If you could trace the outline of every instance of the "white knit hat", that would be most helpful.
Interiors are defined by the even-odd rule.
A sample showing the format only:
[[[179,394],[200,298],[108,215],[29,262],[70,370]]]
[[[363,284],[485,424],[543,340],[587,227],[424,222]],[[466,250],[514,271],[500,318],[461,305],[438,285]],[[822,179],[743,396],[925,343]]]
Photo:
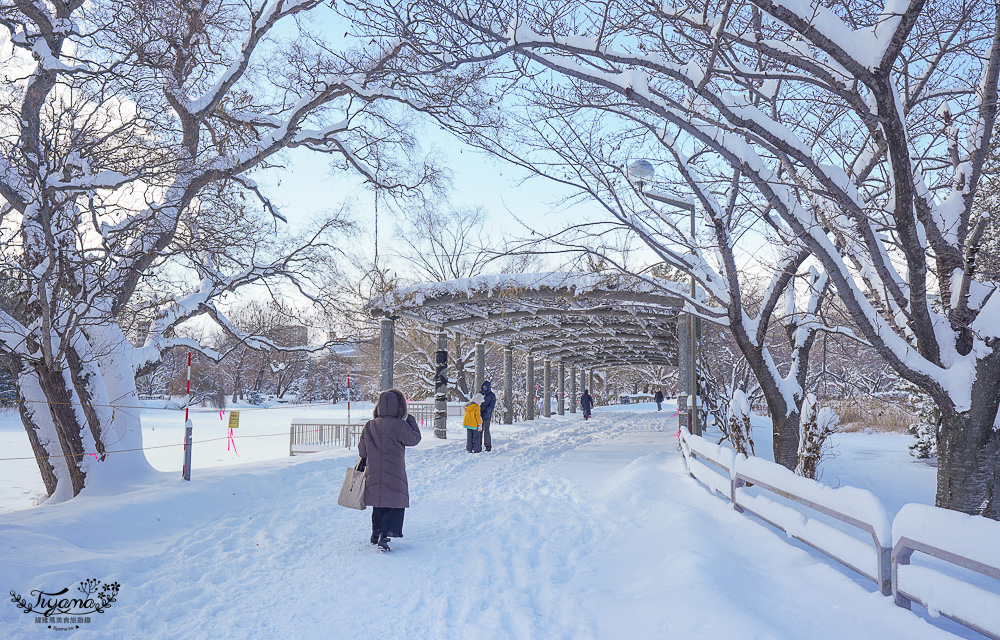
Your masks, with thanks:
[[[477,393],[472,397],[471,402],[481,405],[484,400],[484,398],[482,394],[481,393]]]

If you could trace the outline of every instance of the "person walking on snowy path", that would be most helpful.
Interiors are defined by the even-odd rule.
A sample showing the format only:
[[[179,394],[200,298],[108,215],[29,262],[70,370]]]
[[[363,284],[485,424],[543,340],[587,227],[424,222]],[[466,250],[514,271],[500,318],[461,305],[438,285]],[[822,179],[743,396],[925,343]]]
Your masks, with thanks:
[[[662,410],[662,403],[664,400],[664,395],[661,389],[657,389],[657,390],[654,396],[654,402],[656,403],[658,412]]]
[[[364,497],[365,504],[373,507],[371,543],[377,544],[380,551],[389,551],[389,539],[404,537],[402,532],[405,507],[409,507],[408,484],[405,466],[405,447],[414,446],[420,442],[421,434],[414,418],[408,414],[405,396],[395,388],[381,393],[373,413],[373,419],[365,424],[359,442],[358,448],[360,456],[366,460]]]
[[[465,407],[465,411],[463,419],[463,425],[467,430],[467,441],[466,450],[470,453],[478,453],[482,451],[482,447],[483,421],[481,415],[481,405],[484,400],[482,394],[477,393]]]
[[[585,420],[589,419],[591,417],[591,413],[594,403],[593,397],[589,394],[589,390],[585,389],[580,400],[580,404],[583,412],[583,416]]]
[[[496,396],[491,389],[491,383],[488,381],[484,381],[481,388],[483,399],[480,408],[483,430],[483,443],[485,451],[490,452],[492,448],[490,426],[496,403]]]

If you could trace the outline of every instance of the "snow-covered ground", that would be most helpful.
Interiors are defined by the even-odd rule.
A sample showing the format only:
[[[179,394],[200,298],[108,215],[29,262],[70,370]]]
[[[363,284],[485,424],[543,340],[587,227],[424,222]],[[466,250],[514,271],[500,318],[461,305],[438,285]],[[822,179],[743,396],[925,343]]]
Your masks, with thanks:
[[[82,496],[67,503],[0,513],[0,572],[5,588],[27,598],[32,590],[58,591],[89,578],[121,584],[116,602],[76,630],[56,632],[10,603],[0,609],[0,638],[78,637],[83,638],[632,638],[954,638],[951,634],[896,606],[866,583],[717,499],[685,473],[677,442],[672,406],[657,414],[654,405],[600,408],[588,423],[577,414],[508,427],[495,426],[495,451],[472,456],[464,452],[464,432],[453,423],[446,442],[424,429],[424,441],[407,455],[412,507],[406,514],[405,535],[381,555],[368,544],[369,514],[337,507],[336,499],[352,450],[287,457],[287,429],[292,416],[336,417],[337,407],[286,407],[242,413],[235,457],[223,440],[196,446],[192,483],[179,479],[179,448],[152,449],[149,456],[163,477],[116,498]],[[867,487],[883,498],[892,515],[904,502],[933,502],[934,469],[906,456],[906,437],[848,434],[837,437],[837,457],[823,464],[825,482]],[[29,502],[31,491],[40,491],[33,460],[28,467],[0,466],[7,505]],[[177,411],[144,411],[146,446],[179,442],[183,428]],[[217,413],[195,421],[195,440],[227,435]],[[3,426],[5,458],[18,455],[27,445],[14,446],[16,430]],[[765,429],[754,429],[760,453],[770,449]],[[284,432],[285,438],[248,436]],[[978,637],[951,624],[964,637]]]
[[[264,460],[287,458],[289,454],[289,429],[292,418],[347,419],[348,414],[346,402],[335,405],[279,405],[267,408],[244,406],[233,408],[240,412],[239,427],[234,432],[235,452],[228,438],[229,411],[221,413],[204,409],[192,410],[193,435],[192,462],[193,476],[197,476],[204,468],[229,466]],[[0,461],[0,512],[29,508],[45,491],[17,410],[0,410],[0,458],[23,457],[27,460]],[[151,407],[142,409],[143,442],[147,457],[156,470],[180,474],[183,461],[184,413],[183,409],[168,409]],[[362,423],[371,417],[372,403],[351,402],[351,423]]]

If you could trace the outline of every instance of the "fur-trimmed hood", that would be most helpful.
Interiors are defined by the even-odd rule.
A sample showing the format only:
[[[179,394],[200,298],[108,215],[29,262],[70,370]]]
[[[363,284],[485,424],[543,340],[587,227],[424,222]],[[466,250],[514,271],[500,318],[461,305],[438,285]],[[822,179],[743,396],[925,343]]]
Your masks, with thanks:
[[[407,403],[405,397],[401,391],[393,388],[381,393],[373,411],[373,418],[384,417],[396,417],[400,419],[405,420],[408,414],[407,409]]]

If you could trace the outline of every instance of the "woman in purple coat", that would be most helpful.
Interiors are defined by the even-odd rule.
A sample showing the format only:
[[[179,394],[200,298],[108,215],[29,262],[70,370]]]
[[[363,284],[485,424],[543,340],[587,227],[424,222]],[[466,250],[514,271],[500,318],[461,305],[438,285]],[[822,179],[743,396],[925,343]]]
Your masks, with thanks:
[[[366,423],[359,440],[359,455],[366,460],[364,500],[366,504],[373,507],[371,544],[377,544],[381,551],[390,551],[388,544],[390,538],[402,537],[404,509],[409,506],[408,485],[405,467],[405,447],[417,445],[422,438],[414,418],[407,413],[405,396],[395,388],[381,393],[373,413],[374,418]]]

